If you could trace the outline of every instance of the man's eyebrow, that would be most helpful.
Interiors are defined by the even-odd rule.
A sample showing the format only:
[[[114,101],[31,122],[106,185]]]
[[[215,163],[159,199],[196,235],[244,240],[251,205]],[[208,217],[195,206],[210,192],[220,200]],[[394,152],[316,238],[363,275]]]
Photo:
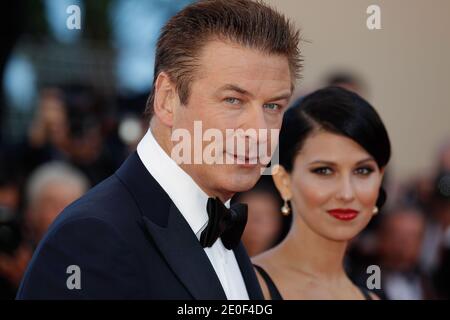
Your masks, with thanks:
[[[292,98],[292,94],[291,92],[289,93],[283,94],[275,97],[269,100],[275,101],[280,100],[290,100],[291,96]]]
[[[253,97],[253,94],[246,90],[236,85],[232,84],[226,84],[218,89],[218,91],[235,91],[243,95],[250,96],[248,97]]]
[[[226,84],[218,89],[218,92],[223,91],[229,90],[230,91],[235,91],[239,93],[240,94],[248,96],[251,98],[255,97],[254,96],[253,94],[246,90],[236,85],[232,84]],[[272,98],[269,100],[273,100],[273,101],[285,99],[288,100],[290,99],[292,95],[292,90],[291,92],[283,94],[280,95]]]

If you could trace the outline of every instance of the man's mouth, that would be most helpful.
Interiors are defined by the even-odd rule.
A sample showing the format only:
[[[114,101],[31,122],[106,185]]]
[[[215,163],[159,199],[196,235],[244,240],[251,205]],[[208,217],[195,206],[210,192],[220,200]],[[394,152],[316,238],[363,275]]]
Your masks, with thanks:
[[[258,164],[258,157],[250,157],[243,155],[241,155],[226,153],[228,157],[233,159],[233,163],[231,164],[236,164],[248,167],[257,166]]]

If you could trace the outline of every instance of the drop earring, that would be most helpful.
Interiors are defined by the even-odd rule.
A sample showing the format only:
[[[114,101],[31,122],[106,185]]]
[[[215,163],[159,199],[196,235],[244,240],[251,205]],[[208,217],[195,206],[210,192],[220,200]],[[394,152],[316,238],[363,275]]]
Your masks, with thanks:
[[[288,216],[290,214],[291,210],[287,201],[288,200],[284,200],[284,203],[282,207],[281,206],[281,211],[284,216]]]

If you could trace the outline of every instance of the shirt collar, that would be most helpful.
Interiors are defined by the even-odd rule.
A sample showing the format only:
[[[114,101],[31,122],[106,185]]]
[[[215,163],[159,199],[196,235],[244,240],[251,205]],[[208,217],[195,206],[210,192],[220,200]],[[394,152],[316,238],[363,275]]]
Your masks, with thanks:
[[[206,208],[207,201],[209,197],[195,182],[161,147],[154,137],[150,128],[137,146],[137,153],[146,168],[168,195],[179,210],[199,240],[201,232],[206,227],[208,220],[208,216]],[[230,199],[224,204],[229,207]]]

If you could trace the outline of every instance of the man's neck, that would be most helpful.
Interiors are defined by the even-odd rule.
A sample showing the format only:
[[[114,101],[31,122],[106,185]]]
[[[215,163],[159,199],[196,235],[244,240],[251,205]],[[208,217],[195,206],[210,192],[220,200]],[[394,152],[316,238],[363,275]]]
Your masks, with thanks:
[[[170,128],[165,127],[158,125],[152,120],[150,127],[151,132],[153,136],[156,141],[166,154],[170,157],[172,151],[173,145],[171,138],[171,132]],[[204,186],[201,182],[200,177],[197,177],[194,171],[190,169],[194,166],[194,164],[186,165],[178,165],[182,170],[188,174],[202,191],[210,197],[217,197],[224,203],[231,199],[234,193],[228,192],[223,192],[216,190],[212,190]]]

